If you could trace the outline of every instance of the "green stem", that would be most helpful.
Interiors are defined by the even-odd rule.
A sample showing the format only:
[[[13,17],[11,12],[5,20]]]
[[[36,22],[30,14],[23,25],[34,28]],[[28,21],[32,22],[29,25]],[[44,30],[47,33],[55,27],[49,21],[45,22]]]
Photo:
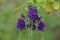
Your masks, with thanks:
[[[43,32],[41,32],[41,40],[44,40]]]
[[[33,39],[33,31],[31,30],[30,36],[31,34],[31,40]]]
[[[19,32],[20,36],[19,34],[19,39],[17,40],[21,40],[21,32]]]
[[[31,35],[33,35],[32,30],[28,29],[28,40],[32,40],[33,36]]]

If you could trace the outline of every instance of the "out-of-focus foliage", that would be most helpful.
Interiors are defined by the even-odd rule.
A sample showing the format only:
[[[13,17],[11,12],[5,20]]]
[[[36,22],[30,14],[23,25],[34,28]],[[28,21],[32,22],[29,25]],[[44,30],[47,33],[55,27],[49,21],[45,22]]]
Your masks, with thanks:
[[[0,0],[0,4],[2,4],[6,3],[7,0]]]
[[[60,40],[59,36],[60,38],[60,0],[56,0],[58,1],[54,0],[37,0],[35,4],[33,1],[34,0],[0,0],[0,40]],[[38,11],[38,15],[41,16],[39,15],[43,16],[43,20],[45,21],[46,27],[44,32],[38,31],[37,30],[35,31],[36,30],[33,31],[29,29],[27,30],[18,31],[16,27],[16,23],[18,18],[19,18],[21,13],[23,13],[26,17],[27,18],[28,9],[27,9],[29,5],[33,5],[37,7]],[[50,12],[51,15],[47,14],[47,12]],[[57,10],[57,11],[56,12],[56,10]]]
[[[47,0],[49,3],[56,1],[54,0]]]

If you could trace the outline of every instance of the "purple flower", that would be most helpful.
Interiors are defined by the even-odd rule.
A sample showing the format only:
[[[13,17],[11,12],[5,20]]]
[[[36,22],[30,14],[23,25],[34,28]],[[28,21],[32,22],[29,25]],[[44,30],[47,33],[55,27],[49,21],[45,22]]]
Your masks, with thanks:
[[[37,9],[34,7],[30,5],[28,8],[29,9],[28,16],[30,19],[35,19],[37,16]]]
[[[37,30],[44,31],[45,24],[43,23],[45,22],[41,22],[39,23],[37,28],[39,29]]]
[[[17,27],[20,31],[21,30],[29,28],[32,28],[32,30],[36,30],[37,29],[41,31],[45,31],[44,30],[45,25],[43,21],[41,21],[42,17],[41,15],[39,18],[38,13],[37,9],[34,7],[34,6],[30,5],[28,8],[29,12],[28,11],[28,16],[29,20],[27,20],[27,24],[25,24],[25,20],[24,22],[25,17],[22,13],[20,16],[22,17],[18,19],[17,23]],[[35,23],[37,23],[38,21],[38,25],[35,25]],[[26,26],[27,26],[27,27],[26,28]],[[37,26],[37,27],[36,28],[36,26]]]
[[[18,19],[17,23],[17,27],[20,31],[21,30],[25,29],[25,22],[23,16],[20,16],[22,17]]]
[[[34,23],[36,23],[36,19],[38,17],[37,10],[34,6],[32,6],[31,5],[28,7],[29,12],[28,12],[28,17],[30,19],[30,26],[32,27],[32,29],[36,29],[36,27],[35,27],[36,25],[33,25]],[[31,25],[32,25],[32,26]]]
[[[42,17],[41,15],[39,18],[38,13],[38,12],[36,8],[35,7],[30,5],[28,8],[29,12],[28,13],[28,18],[32,21],[31,26],[32,24],[32,29],[35,30],[36,30],[36,26],[35,23],[38,22],[39,22],[38,26],[38,30],[42,30],[43,31],[45,26],[44,22],[41,21]],[[36,20],[37,20],[37,21],[36,22]]]

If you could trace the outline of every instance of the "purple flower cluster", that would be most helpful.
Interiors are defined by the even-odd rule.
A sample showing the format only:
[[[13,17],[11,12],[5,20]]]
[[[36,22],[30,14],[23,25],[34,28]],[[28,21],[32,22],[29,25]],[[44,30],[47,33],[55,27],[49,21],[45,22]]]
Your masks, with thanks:
[[[31,19],[36,19],[37,17],[37,9],[34,7],[30,5],[28,8],[29,12],[28,13],[28,17]]]
[[[39,23],[37,29],[38,27],[38,30],[44,31],[44,28],[45,26],[44,22],[41,22]]]
[[[25,23],[24,18],[25,18],[23,14],[21,14],[21,18],[18,19],[17,23],[17,27],[20,31],[21,30],[25,29]]]
[[[42,17],[40,17],[38,16],[38,12],[36,8],[30,5],[28,8],[29,12],[28,11],[28,16],[30,20],[31,22],[32,20],[32,24],[30,25],[32,25],[32,29],[35,30],[36,30],[36,26],[35,23],[38,22],[38,27],[37,28],[38,30],[42,30],[43,31],[45,26],[44,22],[41,21]]]
[[[38,12],[36,7],[32,6],[31,4],[28,8],[29,11],[28,11],[28,18],[30,19],[28,20],[30,23],[29,24],[27,23],[27,25],[25,25],[25,21],[24,20],[25,19],[25,16],[23,14],[21,14],[21,18],[19,18],[17,23],[17,27],[18,29],[23,30],[24,29],[30,28],[31,26],[32,30],[36,30],[37,29],[41,31],[44,31],[44,27],[45,27],[45,25],[44,22],[41,20],[42,18],[41,16],[40,17],[38,16]],[[38,25],[35,24],[38,22]],[[27,26],[27,27],[26,27]]]

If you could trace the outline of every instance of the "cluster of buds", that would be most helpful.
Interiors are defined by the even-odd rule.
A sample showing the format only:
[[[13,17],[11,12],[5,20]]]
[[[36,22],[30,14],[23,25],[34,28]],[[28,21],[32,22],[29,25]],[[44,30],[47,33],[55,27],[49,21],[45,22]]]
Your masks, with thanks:
[[[28,15],[27,16],[29,20],[26,22],[31,22],[26,24],[25,20],[24,22],[25,17],[22,13],[21,16],[21,18],[19,18],[17,24],[17,28],[20,30],[31,28],[33,29],[31,30],[37,30],[44,31],[45,24],[44,23],[41,19],[43,19],[43,17],[41,15],[39,18],[38,13],[38,12],[36,8],[37,7],[35,7],[31,5],[29,6],[28,7]]]

